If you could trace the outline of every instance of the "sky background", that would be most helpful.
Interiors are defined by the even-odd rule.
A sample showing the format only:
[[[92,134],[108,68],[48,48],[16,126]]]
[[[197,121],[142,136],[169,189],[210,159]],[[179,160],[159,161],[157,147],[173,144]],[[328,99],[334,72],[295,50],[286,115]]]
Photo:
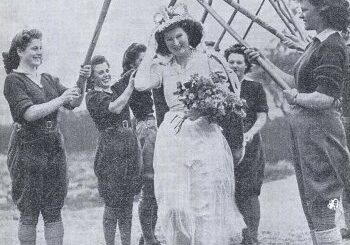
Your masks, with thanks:
[[[0,44],[0,52],[8,51],[11,41],[15,34],[24,29],[36,28],[42,31],[43,37],[44,61],[40,68],[44,71],[59,77],[62,83],[69,87],[74,86],[75,82],[78,77],[79,66],[83,61],[94,31],[101,8],[104,0],[0,0],[0,23],[1,27]],[[153,15],[160,7],[168,4],[170,0],[112,0],[111,4],[94,53],[104,55],[110,61],[112,74],[117,78],[122,71],[121,64],[124,51],[133,41],[146,44],[152,29],[154,28]],[[274,36],[254,24],[246,40],[254,47],[263,48],[273,45]],[[3,95],[3,86],[6,75],[1,62],[0,77],[0,124],[7,124],[12,122],[7,103]],[[261,11],[260,17],[279,30],[284,30],[284,25],[275,13],[268,0]],[[205,33],[204,40],[217,40],[222,30],[221,26],[209,15],[204,25]],[[222,0],[214,0],[213,8],[227,21],[234,10]],[[191,16],[199,20],[203,13],[203,7],[195,0],[183,0],[178,2],[187,3]],[[238,14],[231,26],[242,36],[250,22],[244,15]],[[261,0],[241,0],[241,5],[255,12],[259,6]],[[236,41],[227,34],[220,45],[223,50]],[[82,105],[78,110],[83,110],[86,105]]]

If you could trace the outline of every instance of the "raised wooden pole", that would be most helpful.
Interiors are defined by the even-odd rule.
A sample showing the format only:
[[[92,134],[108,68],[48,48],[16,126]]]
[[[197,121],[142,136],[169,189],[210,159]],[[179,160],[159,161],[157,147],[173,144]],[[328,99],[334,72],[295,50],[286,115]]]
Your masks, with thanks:
[[[89,64],[93,53],[101,31],[102,27],[103,24],[108,11],[109,5],[110,7],[111,0],[105,0],[103,4],[95,30],[93,34],[93,36],[83,63],[83,65],[85,65]],[[86,84],[86,80],[84,77],[80,76],[77,82],[77,86],[80,90],[82,94],[85,90]]]
[[[275,0],[269,0],[270,3],[275,10],[278,15],[282,21],[291,33],[292,35],[296,35],[296,33],[294,29],[290,24],[286,18],[280,10],[275,2]]]
[[[294,16],[292,12],[288,6],[285,2],[285,0],[278,0],[278,3],[282,3],[282,5],[284,8],[288,16],[289,16],[292,23],[299,34],[303,41],[306,41],[307,39],[306,35],[303,32],[301,27],[299,26],[295,16]]]
[[[223,19],[203,0],[196,0],[207,10],[209,14],[210,13],[215,20],[217,20],[220,25],[225,28],[228,33],[237,40],[237,42],[246,47],[246,48],[250,48],[249,44],[234,31],[231,27],[231,26],[226,23],[224,19]],[[257,61],[259,64],[272,78],[282,89],[289,89],[289,87],[287,83],[274,72],[272,67],[271,66],[266,60],[261,57],[257,57]]]
[[[281,4],[280,1],[276,1],[276,5],[281,13],[282,13],[285,19],[295,28],[294,24],[291,19],[291,17],[284,8]]]
[[[207,17],[208,13],[206,10],[205,10],[201,19],[201,21],[202,25],[205,21]],[[208,0],[209,7],[210,5],[211,7],[213,0]]]
[[[216,51],[220,51],[220,47],[219,47],[221,42],[223,38],[226,33],[226,29],[224,29],[218,39],[216,43],[215,42],[214,50]],[[236,8],[230,17],[227,23],[229,25],[231,25],[232,22],[238,12]],[[239,3],[239,0],[237,0],[237,3]]]
[[[243,39],[247,39],[246,38],[249,32],[253,25],[254,21],[251,21],[246,31],[243,36]],[[255,14],[257,16],[258,16],[265,2],[265,0],[262,0],[262,1],[258,9]]]
[[[285,37],[286,36],[271,26],[269,24],[250,12],[239,4],[235,2],[232,0],[222,0],[224,1],[231,6],[250,19],[254,22],[262,27],[277,37],[282,41],[289,40],[289,39]]]
[[[168,6],[169,7],[171,7],[175,5],[177,1],[178,0],[171,0]]]

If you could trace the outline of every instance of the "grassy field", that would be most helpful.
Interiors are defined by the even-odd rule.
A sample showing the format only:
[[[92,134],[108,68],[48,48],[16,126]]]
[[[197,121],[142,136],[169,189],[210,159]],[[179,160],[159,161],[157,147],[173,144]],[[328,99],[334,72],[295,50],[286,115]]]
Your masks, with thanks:
[[[279,244],[302,245],[308,245],[312,244],[307,225],[302,209],[297,187],[295,176],[291,176],[286,178],[266,183],[264,183],[260,197],[261,205],[261,219],[259,231],[259,240],[261,245]],[[103,207],[87,207],[73,210],[66,206],[63,210],[63,218],[65,230],[64,245],[73,245],[77,244],[88,245],[103,245],[104,243],[102,223]],[[14,209],[3,211],[0,210],[0,244],[13,245],[18,244],[17,237],[18,212]],[[138,219],[137,202],[135,202],[134,207],[132,233],[132,245],[137,245],[141,233],[140,226]],[[45,245],[42,218],[40,220],[37,229],[37,245]],[[159,239],[165,244],[159,225],[155,231]],[[234,237],[232,245],[240,243],[241,237],[238,232]],[[116,244],[120,244],[120,239],[117,231]],[[350,245],[350,241],[344,241],[343,245]],[[242,228],[238,223],[236,228]],[[343,219],[339,216],[339,222]]]
[[[311,240],[305,218],[302,209],[295,177],[293,175],[294,171],[291,163],[287,161],[281,161],[274,164],[270,163],[266,165],[265,174],[265,180],[260,198],[261,204],[261,222],[259,232],[259,239],[262,245],[275,244],[311,244]],[[94,152],[83,153],[69,155],[69,178],[70,180],[68,194],[63,212],[63,217],[65,229],[65,244],[103,245],[104,241],[102,227],[103,205],[97,193],[97,181],[93,171],[93,166]],[[10,180],[6,164],[6,159],[5,155],[0,155],[0,200],[1,204],[0,209],[0,244],[14,245],[18,244],[17,237],[17,227],[19,216],[18,212],[12,202],[10,194]],[[137,203],[135,199],[133,216],[132,239],[132,244],[137,245],[141,232],[140,225],[138,220]],[[44,245],[44,235],[42,218],[40,220],[37,229],[37,245]],[[165,243],[158,225],[156,233],[164,245]],[[239,233],[234,238],[233,244],[239,244],[241,238]],[[342,225],[344,218],[339,215],[338,222]],[[350,245],[350,241],[344,241],[344,244]],[[119,236],[117,231],[116,241],[119,241]]]
[[[100,206],[103,204],[98,194],[97,187],[97,180],[93,170],[94,152],[81,152],[68,155],[68,166],[69,184],[68,195],[65,203],[67,208],[75,210],[83,208]],[[6,155],[0,153],[0,210],[6,210],[12,207],[13,209],[13,204],[11,198],[11,182],[6,162]],[[265,182],[268,182],[284,178],[293,174],[294,172],[292,164],[287,161],[280,161],[273,164],[267,164],[265,170]]]

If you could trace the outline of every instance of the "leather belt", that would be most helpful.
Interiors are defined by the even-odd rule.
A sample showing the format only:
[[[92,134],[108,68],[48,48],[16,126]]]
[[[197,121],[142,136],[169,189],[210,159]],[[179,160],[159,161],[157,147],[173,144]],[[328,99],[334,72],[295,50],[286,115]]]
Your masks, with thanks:
[[[147,115],[145,118],[139,119],[141,120],[136,119],[137,124],[138,123],[142,121],[145,121],[146,122],[150,120],[155,120],[155,118],[153,114],[151,114]]]
[[[57,126],[57,122],[55,121],[47,120],[49,121],[44,121],[37,125],[31,125],[25,124],[15,123],[15,127],[17,131],[20,131],[22,129],[37,131],[41,131],[48,132],[56,131],[58,129]]]
[[[120,127],[125,128],[131,128],[131,125],[128,120],[124,120],[120,123],[122,124],[116,124],[118,125],[108,127],[103,130],[110,130],[120,128]]]

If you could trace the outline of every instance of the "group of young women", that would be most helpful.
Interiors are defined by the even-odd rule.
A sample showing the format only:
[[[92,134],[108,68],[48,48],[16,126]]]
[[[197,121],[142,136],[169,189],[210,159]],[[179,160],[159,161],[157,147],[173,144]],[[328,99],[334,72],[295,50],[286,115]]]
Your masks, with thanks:
[[[260,83],[252,81],[245,76],[260,53],[236,44],[224,51],[225,62],[219,55],[201,48],[203,26],[189,15],[185,5],[176,5],[157,14],[156,27],[148,46],[136,43],[131,44],[125,52],[123,59],[123,72],[118,82],[112,84],[109,61],[102,55],[92,57],[91,64],[80,69],[80,75],[87,79],[86,106],[100,134],[94,165],[94,170],[98,180],[98,190],[105,203],[103,225],[106,244],[114,244],[116,228],[118,224],[123,245],[130,244],[133,201],[135,195],[141,191],[139,214],[142,232],[139,244],[151,245],[160,244],[154,232],[158,217],[160,226],[167,244],[182,245],[228,245],[244,225],[241,244],[258,244],[258,229],[260,217],[259,197],[264,175],[264,154],[262,150],[260,131],[265,124],[268,110],[265,93]],[[339,32],[347,30],[349,13],[347,0],[300,0],[302,18],[307,30],[315,30],[317,34],[297,63],[294,78],[275,67],[275,71],[294,88],[282,91],[291,107],[289,119],[292,136],[296,175],[304,211],[311,232],[313,244],[342,244],[341,237],[335,222],[336,204],[344,190],[346,194],[350,186],[350,159],[343,127],[338,109],[349,64],[346,47]],[[39,74],[37,70],[42,61],[41,33],[36,29],[20,32],[14,38],[8,53],[3,53],[5,67],[7,74],[4,91],[15,125],[11,138],[8,154],[8,167],[11,175],[13,199],[20,212],[18,236],[21,245],[33,245],[36,241],[36,226],[40,212],[44,219],[46,243],[50,245],[63,245],[63,228],[61,212],[67,191],[66,158],[61,134],[57,125],[57,115],[60,107],[71,109],[81,104],[84,92],[76,88],[68,89],[61,84],[58,79],[46,73]],[[211,73],[219,74],[231,90],[247,102],[247,116],[242,120],[237,117],[220,125],[208,122],[206,118],[187,118],[187,111],[176,93],[178,84],[187,82],[193,74],[209,77]],[[136,119],[136,126],[131,123],[130,108]],[[184,119],[181,130],[175,130],[178,123]]]

